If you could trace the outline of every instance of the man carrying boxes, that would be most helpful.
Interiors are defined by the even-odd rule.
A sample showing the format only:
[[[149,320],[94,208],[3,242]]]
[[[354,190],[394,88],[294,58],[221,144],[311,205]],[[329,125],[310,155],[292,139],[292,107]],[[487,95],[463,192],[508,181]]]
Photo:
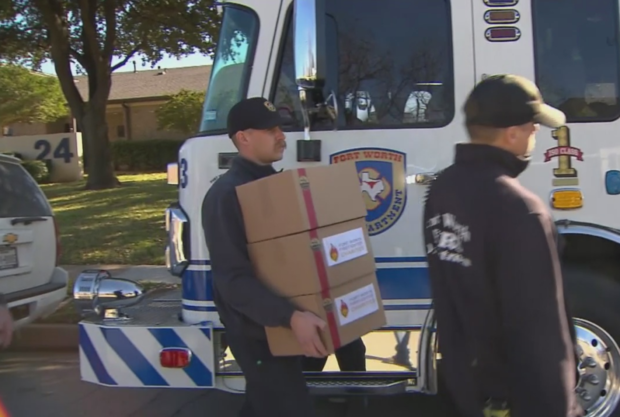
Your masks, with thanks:
[[[305,356],[321,358],[352,342],[361,343],[361,336],[385,324],[385,318],[375,274],[374,260],[364,220],[366,213],[354,165],[336,165],[287,171],[278,174],[270,164],[281,159],[286,146],[285,137],[280,128],[281,120],[273,104],[262,98],[244,99],[231,108],[228,118],[228,132],[239,152],[230,169],[213,184],[203,201],[202,220],[206,242],[211,258],[215,303],[226,330],[227,342],[246,379],[246,399],[240,415],[268,417],[315,416],[304,378],[301,359]]]
[[[376,267],[366,227],[366,208],[362,198],[357,171],[353,162],[305,169],[290,170],[240,186],[237,191],[245,222],[249,254],[258,279],[275,292],[290,299],[298,306],[317,315],[328,324],[319,330],[328,353],[332,353],[372,330],[382,326],[385,322],[375,271]],[[304,354],[292,331],[283,327],[267,326],[266,333],[271,352],[278,356]]]

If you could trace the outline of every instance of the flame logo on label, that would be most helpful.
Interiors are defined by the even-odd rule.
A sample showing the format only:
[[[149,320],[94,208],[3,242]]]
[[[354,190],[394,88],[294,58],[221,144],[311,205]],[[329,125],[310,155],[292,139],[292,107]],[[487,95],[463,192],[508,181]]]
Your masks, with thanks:
[[[332,245],[334,244],[330,244],[330,257],[334,262],[338,260],[339,254],[337,249]]]
[[[342,316],[346,318],[349,312],[349,309],[347,305],[344,301],[341,301],[340,311],[342,315]]]

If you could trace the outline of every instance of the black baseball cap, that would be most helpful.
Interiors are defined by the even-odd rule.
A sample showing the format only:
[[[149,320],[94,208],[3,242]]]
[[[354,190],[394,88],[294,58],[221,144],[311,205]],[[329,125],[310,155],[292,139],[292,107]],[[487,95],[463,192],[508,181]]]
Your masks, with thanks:
[[[522,125],[529,122],[537,123],[552,128],[558,128],[566,124],[566,118],[563,112],[544,103],[541,93],[535,84],[522,76],[502,74],[490,76],[477,84],[470,94],[464,106],[464,111],[467,125],[474,125],[498,128],[504,128]]]
[[[282,120],[280,114],[272,103],[268,100],[262,97],[254,97],[241,100],[230,109],[227,120],[227,128],[230,139],[239,131],[250,129],[255,129],[260,130],[269,129],[282,125]]]

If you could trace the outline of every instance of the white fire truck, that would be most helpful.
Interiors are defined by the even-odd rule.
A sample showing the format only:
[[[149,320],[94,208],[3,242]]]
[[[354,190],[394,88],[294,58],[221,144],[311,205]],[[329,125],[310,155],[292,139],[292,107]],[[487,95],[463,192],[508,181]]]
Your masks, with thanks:
[[[382,183],[379,195],[365,195],[368,210],[367,223],[378,268],[378,279],[389,325],[364,337],[367,350],[367,373],[341,373],[331,356],[323,373],[308,373],[308,383],[313,393],[335,395],[360,394],[437,393],[437,368],[440,363],[421,227],[424,195],[438,172],[452,163],[455,142],[466,140],[461,107],[474,84],[489,74],[515,73],[537,81],[547,102],[566,112],[567,125],[556,130],[542,129],[537,136],[537,151],[521,181],[548,202],[566,244],[563,255],[568,298],[575,321],[579,354],[577,395],[590,416],[619,416],[620,380],[620,192],[620,61],[618,0],[246,0],[222,2],[223,21],[198,135],[184,142],[177,161],[179,198],[164,213],[169,239],[166,251],[168,269],[181,281],[183,290],[149,298],[137,285],[101,271],[84,271],[75,284],[74,298],[85,315],[80,325],[81,376],[86,382],[117,387],[203,388],[243,394],[245,381],[223,339],[224,331],[214,306],[209,255],[203,237],[200,212],[203,199],[212,182],[227,169],[236,150],[225,132],[227,113],[233,104],[244,97],[267,96],[285,119],[289,148],[277,168],[289,169],[355,160],[361,177]]]

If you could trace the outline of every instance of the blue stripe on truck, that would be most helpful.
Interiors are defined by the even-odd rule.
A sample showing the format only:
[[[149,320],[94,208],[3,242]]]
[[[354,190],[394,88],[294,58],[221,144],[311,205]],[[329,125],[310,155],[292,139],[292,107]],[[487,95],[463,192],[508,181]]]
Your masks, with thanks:
[[[99,383],[112,386],[117,385],[117,383],[110,375],[106,369],[98,353],[86,331],[83,324],[79,324],[79,344],[81,349],[89,363]]]
[[[431,298],[430,286],[427,267],[395,267],[381,268],[381,263],[424,262],[424,258],[377,258],[378,267],[377,276],[381,293],[383,300],[400,299],[414,300]],[[212,278],[210,270],[185,270],[182,279],[182,299],[192,301],[213,301]],[[201,265],[206,266],[208,261],[202,261]],[[191,265],[199,265],[197,260]]]

